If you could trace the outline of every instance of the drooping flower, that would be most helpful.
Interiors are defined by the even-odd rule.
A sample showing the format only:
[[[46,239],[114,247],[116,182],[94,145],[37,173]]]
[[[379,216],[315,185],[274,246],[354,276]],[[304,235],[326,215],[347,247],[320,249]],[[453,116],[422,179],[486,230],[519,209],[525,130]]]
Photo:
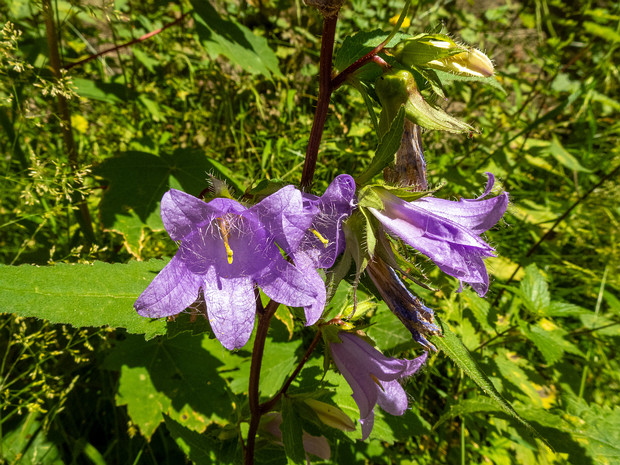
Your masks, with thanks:
[[[337,367],[353,391],[352,395],[360,411],[360,422],[362,426],[362,439],[366,439],[372,430],[374,423],[374,407],[378,403],[381,408],[392,415],[402,415],[408,407],[407,395],[398,380],[412,376],[425,362],[427,355],[426,351],[423,355],[412,360],[391,358],[384,355],[361,338],[351,333],[341,332],[338,336],[342,342],[333,342],[329,344],[332,357]]]
[[[494,183],[494,176],[487,172],[488,180],[485,192],[476,199],[462,199],[458,202],[430,197],[421,198],[409,203],[383,189],[378,189],[377,193],[383,202],[383,209],[369,208],[375,216],[389,232],[430,258],[444,272],[457,278],[462,282],[469,283],[480,296],[485,296],[490,281],[482,258],[495,256],[494,249],[478,236],[497,224],[508,206],[508,194],[504,192],[496,197],[484,199],[490,193]]]
[[[321,289],[301,270],[284,259],[265,223],[281,223],[282,233],[293,244],[299,243],[318,212],[305,208],[301,192],[292,186],[287,186],[249,209],[232,199],[218,198],[206,203],[199,199],[175,189],[166,192],[161,203],[161,213],[165,228],[173,240],[181,242],[178,252],[134,303],[134,307],[140,315],[148,317],[162,317],[178,314],[195,301],[202,289],[210,323],[217,338],[228,349],[240,348],[247,342],[254,326],[256,303],[255,285],[259,286],[269,298],[286,305],[304,307],[309,320],[319,318],[326,300],[321,298]],[[276,211],[264,206],[275,202],[281,207]]]
[[[304,222],[288,215],[279,215],[289,198],[279,191],[255,206],[258,213],[266,219],[265,224],[275,240],[292,259],[298,269],[302,270],[308,280],[312,282],[319,293],[317,298],[324,306],[326,297],[325,285],[317,270],[330,268],[334,263],[338,255],[342,253],[345,247],[344,233],[342,229],[343,222],[352,212],[356,204],[355,183],[350,175],[339,175],[332,182],[321,197],[306,193],[302,194],[304,211],[296,210],[297,214],[304,218]],[[321,314],[311,314],[306,313],[307,324],[314,324]],[[312,217],[310,225],[306,220],[308,214]]]
[[[408,290],[393,269],[377,256],[366,268],[371,279],[386,303],[391,310],[412,334],[414,340],[429,350],[437,351],[435,346],[427,340],[426,336],[442,334],[440,328],[434,324],[434,314],[433,310],[425,306],[422,301]]]

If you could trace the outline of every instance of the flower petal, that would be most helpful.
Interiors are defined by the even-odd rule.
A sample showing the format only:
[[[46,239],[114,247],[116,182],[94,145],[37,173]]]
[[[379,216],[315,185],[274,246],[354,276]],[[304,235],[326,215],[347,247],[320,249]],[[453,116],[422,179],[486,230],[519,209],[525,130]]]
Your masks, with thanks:
[[[270,195],[251,208],[259,214],[261,219],[276,241],[288,254],[297,249],[297,248],[310,226],[314,217],[318,212],[317,208],[313,206],[308,206],[304,209],[304,204],[301,192],[293,186],[289,185]]]
[[[324,309],[326,296],[325,285],[316,270],[312,268],[302,271],[279,256],[274,257],[272,264],[266,272],[256,278],[256,282],[266,295],[272,299],[282,304],[292,306],[305,307],[307,325],[314,324],[320,317]]]
[[[231,278],[227,279],[218,276],[213,268],[204,276],[203,287],[204,297],[207,308],[208,318],[215,335],[224,347],[231,350],[243,347],[250,337],[254,326],[256,309],[256,305],[253,280],[249,277]]]
[[[246,209],[236,201],[229,199],[217,199],[207,204],[202,200],[181,191],[175,189],[171,189],[163,195],[161,203],[161,214],[163,223],[172,240],[181,240],[198,227],[209,223],[216,217],[229,211],[234,211],[238,213]]]
[[[377,402],[380,407],[388,413],[395,415],[402,415],[408,407],[408,402],[407,395],[403,388],[397,380],[391,381],[382,381],[381,384],[382,389],[378,389],[378,398]]]
[[[134,307],[138,314],[145,317],[157,318],[174,315],[183,311],[197,299],[201,280],[200,276],[195,275],[189,271],[183,262],[176,255],[159,273],[134,303]]]

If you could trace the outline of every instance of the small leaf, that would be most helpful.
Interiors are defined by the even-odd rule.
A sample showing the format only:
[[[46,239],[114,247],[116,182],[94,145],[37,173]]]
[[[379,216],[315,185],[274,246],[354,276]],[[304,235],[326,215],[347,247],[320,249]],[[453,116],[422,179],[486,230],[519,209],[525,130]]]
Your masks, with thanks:
[[[396,116],[390,125],[389,129],[380,142],[375,155],[365,172],[356,179],[356,185],[362,185],[368,183],[373,177],[381,172],[385,167],[394,162],[394,157],[401,143],[404,127],[405,107],[401,106]]]
[[[525,268],[525,275],[520,284],[520,291],[525,304],[529,311],[535,314],[544,314],[550,304],[550,296],[547,283],[535,264],[532,264]]]
[[[532,425],[519,415],[508,401],[502,397],[485,373],[480,368],[468,350],[451,330],[447,324],[436,318],[437,322],[442,328],[443,337],[435,336],[431,336],[431,341],[445,353],[450,358],[492,399],[506,412],[509,414],[532,435],[542,440],[550,447],[549,443],[534,429]]]
[[[554,137],[552,142],[550,142],[547,148],[548,153],[552,155],[557,161],[568,169],[580,172],[591,172],[593,171],[582,166],[576,158],[563,147],[557,137]]]
[[[282,434],[282,439],[287,456],[295,463],[304,463],[305,455],[303,444],[303,433],[301,420],[297,414],[297,408],[293,405],[293,400],[286,396],[282,400],[282,422],[280,427]]]

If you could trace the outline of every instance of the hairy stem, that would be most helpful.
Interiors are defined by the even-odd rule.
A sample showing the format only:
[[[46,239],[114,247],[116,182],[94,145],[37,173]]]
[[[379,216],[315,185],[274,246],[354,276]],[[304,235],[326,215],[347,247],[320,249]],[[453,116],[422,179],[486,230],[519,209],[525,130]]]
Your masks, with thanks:
[[[271,300],[264,309],[264,311],[259,313],[259,320],[255,338],[252,356],[249,380],[249,403],[251,415],[250,425],[244,452],[244,465],[252,465],[254,462],[254,452],[256,435],[262,413],[259,402],[259,388],[260,374],[265,344],[271,318],[275,313],[280,303]]]
[[[79,167],[77,150],[72,130],[71,117],[66,97],[61,94],[57,94],[57,108],[65,149],[67,153],[70,166],[73,173],[77,173]],[[50,0],[42,0],[42,8],[45,21],[46,35],[50,58],[50,62],[55,78],[59,81],[62,77],[60,56],[53,10]],[[82,184],[79,178],[75,175],[74,180],[74,190],[72,196],[72,203],[78,207],[78,212],[76,212],[76,218],[86,239],[88,249],[94,240],[94,233],[90,213],[87,205],[86,200],[80,192]]]
[[[302,174],[301,185],[302,189],[307,189],[312,183],[316,166],[317,159],[332,92],[333,91],[331,78],[333,50],[334,46],[335,33],[338,17],[336,13],[336,15],[324,18],[319,68],[319,87],[318,100],[313,123],[307,148],[305,161]]]

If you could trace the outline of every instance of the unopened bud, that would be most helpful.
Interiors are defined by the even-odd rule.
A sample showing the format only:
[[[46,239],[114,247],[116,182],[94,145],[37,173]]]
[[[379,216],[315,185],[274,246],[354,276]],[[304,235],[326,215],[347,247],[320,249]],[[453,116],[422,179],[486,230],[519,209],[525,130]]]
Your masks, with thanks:
[[[438,34],[424,34],[413,38],[405,40],[396,45],[391,51],[397,61],[406,66],[423,66],[450,72],[460,75],[478,77],[488,77],[493,75],[494,69],[492,62],[485,54],[475,48],[460,46],[447,36]]]
[[[419,91],[412,73],[406,70],[391,70],[384,73],[375,83],[375,90],[385,111],[385,117],[392,119],[391,115],[398,111],[399,105],[405,105],[405,114],[408,120],[424,128],[458,133],[475,131],[473,127],[453,117],[442,110],[428,103]]]
[[[306,399],[305,402],[316,414],[323,423],[334,428],[344,431],[355,431],[355,425],[351,419],[341,410],[337,407],[330,404],[313,399]]]

